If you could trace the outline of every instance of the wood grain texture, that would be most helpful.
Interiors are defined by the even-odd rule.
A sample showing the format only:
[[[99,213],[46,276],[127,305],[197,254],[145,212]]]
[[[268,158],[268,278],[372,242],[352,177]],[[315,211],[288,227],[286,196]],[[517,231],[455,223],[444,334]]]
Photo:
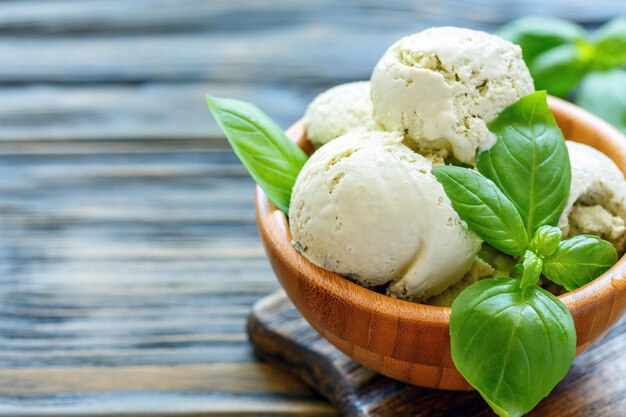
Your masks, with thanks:
[[[3,369],[0,375],[0,388],[6,395],[32,397],[57,394],[66,392],[87,393],[119,391],[130,392],[146,392],[220,391],[227,393],[270,393],[289,395],[310,395],[311,391],[274,367],[264,363],[220,363],[214,364],[131,366],[120,368],[91,367],[75,368],[58,367],[42,368],[23,368]],[[21,385],[15,385],[16,380],[20,381]]]
[[[184,82],[180,83],[159,83],[140,86],[119,85],[25,86],[0,88],[0,146],[6,148],[12,142],[40,142],[53,141],[59,144],[67,143],[116,141],[123,143],[151,140],[178,142],[177,148],[188,147],[190,143],[203,147],[220,145],[225,146],[223,135],[208,112],[204,98],[205,94],[249,100],[265,110],[272,118],[285,127],[300,117],[306,104],[317,90],[312,88],[299,92],[284,86],[228,84],[212,82]],[[77,143],[81,148],[87,145]]]
[[[252,202],[254,187],[206,110],[203,94],[233,97],[254,102],[285,128],[301,116],[308,102],[320,91],[342,82],[367,78],[380,53],[397,37],[431,25],[453,24],[490,30],[521,14],[547,13],[572,18],[592,28],[624,9],[623,1],[614,0],[585,3],[563,0],[546,3],[537,1],[397,0],[393,1],[273,0],[7,0],[0,2],[0,356],[0,416],[277,416],[336,416],[335,408],[294,380],[257,361],[245,334],[245,322],[251,303],[278,288],[258,236]]]
[[[257,219],[261,236],[272,267],[288,296],[312,327],[337,348],[360,364],[399,381],[424,387],[451,390],[472,390],[470,386],[456,369],[451,358],[449,328],[450,308],[439,307],[413,303],[395,299],[362,287],[336,274],[312,264],[291,246],[291,236],[285,214],[271,204],[261,189],[257,187],[256,199]],[[573,315],[577,333],[577,353],[583,352],[605,335],[626,311],[626,256],[623,256],[610,270],[587,285],[559,297]],[[611,157],[620,169],[626,174],[626,139],[622,133],[597,117],[565,101],[551,97],[548,103],[566,138],[581,141],[601,150]],[[301,120],[287,131],[287,135],[303,149],[311,151]]]
[[[283,291],[279,291],[258,302],[254,307],[249,320],[248,328],[251,339],[260,355],[272,363],[304,381],[334,403],[345,417],[433,417],[466,416],[485,417],[495,415],[476,392],[455,392],[434,390],[412,386],[387,378],[361,366],[329,343],[316,332],[298,312]],[[626,321],[622,321],[611,332],[602,343],[577,358],[565,379],[527,416],[587,416],[622,417],[626,406],[626,338],[622,337],[626,327]]]
[[[62,145],[53,153],[30,151],[15,149],[0,155],[0,261],[2,289],[0,293],[0,416],[175,415],[334,415],[336,411],[302,385],[269,366],[257,363],[244,331],[250,304],[277,287],[256,232],[252,197],[254,186],[230,150],[195,147],[175,151],[158,140],[149,146],[139,143],[115,144],[106,152],[62,152]]]
[[[256,32],[273,26],[300,25],[309,21],[321,21],[344,25],[351,24],[366,28],[386,27],[405,24],[409,21],[428,21],[437,18],[451,21],[465,19],[483,24],[500,24],[523,13],[539,13],[561,16],[587,24],[600,23],[612,17],[622,4],[616,0],[600,2],[603,7],[592,7],[588,4],[562,0],[547,3],[537,0],[522,2],[509,0],[494,2],[472,2],[453,0],[428,0],[417,2],[410,0],[395,0],[382,3],[370,0],[338,3],[332,0],[303,0],[296,2],[285,0],[262,1],[258,0],[242,0],[234,4],[227,0],[216,0],[208,2],[198,2],[194,0],[179,0],[175,2],[164,0],[98,0],[86,2],[73,0],[15,0],[4,1],[0,21],[2,32],[10,34],[61,35],[69,33],[146,32],[156,32],[163,33],[209,29],[216,32]]]
[[[527,14],[557,15],[576,20],[593,28],[615,15],[626,13],[622,0],[604,0],[591,4],[571,0],[541,1],[394,0],[390,1],[276,0],[212,1],[124,0],[14,0],[0,2],[0,139],[45,140],[154,138],[223,139],[206,111],[202,96],[206,93],[240,98],[256,103],[285,128],[300,116],[311,99],[322,90],[339,83],[369,78],[374,64],[390,44],[401,36],[434,25],[456,25],[491,30],[514,17]]]

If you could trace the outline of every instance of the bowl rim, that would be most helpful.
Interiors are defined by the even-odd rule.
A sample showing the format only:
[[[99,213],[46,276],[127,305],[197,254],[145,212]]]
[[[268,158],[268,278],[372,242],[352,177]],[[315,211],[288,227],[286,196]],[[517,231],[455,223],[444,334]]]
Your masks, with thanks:
[[[449,326],[451,307],[435,306],[396,299],[361,286],[337,274],[314,265],[293,248],[287,215],[273,205],[262,190],[257,185],[255,196],[255,204],[257,212],[257,222],[261,233],[267,241],[265,243],[273,246],[282,263],[296,266],[302,278],[310,282],[321,290],[332,293],[334,297],[342,299],[347,302],[361,304],[365,309],[372,305],[382,305],[386,307],[377,312],[380,315],[411,320],[425,321],[432,324]],[[553,113],[559,115],[560,125],[581,123],[593,128],[596,135],[602,137],[601,146],[596,147],[613,160],[626,177],[626,137],[618,130],[603,120],[581,108],[564,100],[549,96],[548,103]],[[620,294],[626,295],[626,255],[623,255],[614,266],[602,275],[584,286],[558,297],[571,312],[583,309],[600,295],[612,295],[616,297]],[[287,136],[309,153],[314,149],[306,139],[303,119],[292,125],[286,132]],[[584,137],[566,139],[585,143]]]

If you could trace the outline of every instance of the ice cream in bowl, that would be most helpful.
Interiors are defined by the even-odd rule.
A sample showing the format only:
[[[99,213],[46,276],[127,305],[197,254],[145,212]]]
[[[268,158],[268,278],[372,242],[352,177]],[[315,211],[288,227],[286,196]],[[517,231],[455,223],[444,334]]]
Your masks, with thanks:
[[[619,131],[576,106],[536,91],[518,47],[493,35],[466,29],[448,27],[431,29],[403,38],[391,46],[374,68],[371,80],[334,87],[313,100],[302,119],[284,133],[261,112],[247,103],[209,97],[209,107],[257,184],[256,205],[259,231],[275,275],[300,313],[323,337],[358,363],[397,380],[425,387],[452,390],[476,389],[500,416],[520,416],[532,409],[565,375],[574,358],[604,335],[626,310],[626,260],[620,258],[626,244],[626,141]]]

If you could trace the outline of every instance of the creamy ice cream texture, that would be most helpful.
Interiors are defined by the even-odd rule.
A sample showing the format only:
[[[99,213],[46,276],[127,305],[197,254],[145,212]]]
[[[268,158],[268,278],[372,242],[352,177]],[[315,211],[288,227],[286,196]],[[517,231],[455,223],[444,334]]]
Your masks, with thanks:
[[[566,206],[559,220],[559,226],[563,232],[565,238],[581,234],[593,234],[611,242],[615,246],[619,253],[623,253],[626,245],[626,181],[622,173],[614,162],[608,156],[589,146],[571,141],[566,141],[569,154],[572,172],[572,179],[569,198]]]
[[[450,153],[461,162],[473,164],[478,151],[490,147],[494,140],[486,127],[502,110],[533,91],[533,83],[518,47],[496,36],[467,29],[445,27],[430,29],[399,40],[387,51],[375,68],[371,82],[357,82],[337,86],[319,95],[309,106],[305,115],[305,126],[309,139],[318,149],[304,166],[293,189],[289,217],[294,247],[312,263],[371,287],[389,284],[386,292],[394,297],[448,306],[464,288],[485,277],[499,276],[497,270],[476,256],[482,242],[465,227],[453,209],[442,187],[431,173],[432,165],[443,163]],[[626,181],[617,166],[605,155],[591,147],[573,142],[567,142],[572,168],[572,183],[568,202],[559,222],[565,238],[586,233],[611,241],[622,254],[626,244]]]
[[[421,153],[434,149],[449,149],[460,162],[474,164],[477,150],[489,148],[495,141],[486,126],[505,108],[534,91],[533,81],[525,64],[519,47],[499,37],[483,32],[453,27],[439,27],[426,30],[404,38],[392,45],[376,65],[371,78],[371,92],[375,119],[387,130],[404,132],[409,140]]]
[[[431,173],[432,166],[427,160],[402,144],[403,135],[397,133],[373,132],[351,132],[332,141],[315,152],[302,169],[293,189],[289,214],[293,244],[303,256],[316,265],[350,278],[366,286],[375,286],[391,283],[388,289],[389,295],[417,301],[441,292],[461,279],[472,265],[481,243],[477,237],[468,231],[453,209],[441,185]]]
[[[493,277],[496,271],[491,265],[479,257],[477,256],[469,270],[462,279],[448,288],[444,291],[432,297],[425,301],[426,304],[445,307],[451,307],[455,299],[468,287],[481,279]]]
[[[370,82],[354,82],[333,87],[316,97],[307,108],[304,118],[305,127],[309,140],[315,147],[319,147],[332,140],[344,134],[354,130],[372,131],[382,129],[373,117],[373,109],[370,94]]]

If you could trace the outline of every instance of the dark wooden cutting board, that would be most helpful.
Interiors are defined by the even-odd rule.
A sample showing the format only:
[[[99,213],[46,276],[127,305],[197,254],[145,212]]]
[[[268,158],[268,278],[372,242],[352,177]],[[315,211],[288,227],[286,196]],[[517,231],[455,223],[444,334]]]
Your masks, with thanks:
[[[337,406],[345,417],[392,417],[495,416],[476,392],[450,392],[419,388],[391,380],[359,365],[326,341],[303,319],[282,291],[278,291],[259,301],[253,308],[248,325],[249,336],[259,356],[302,380]],[[570,417],[626,417],[626,321],[622,320],[611,332],[594,347],[576,359],[567,376],[555,389],[529,416]]]

